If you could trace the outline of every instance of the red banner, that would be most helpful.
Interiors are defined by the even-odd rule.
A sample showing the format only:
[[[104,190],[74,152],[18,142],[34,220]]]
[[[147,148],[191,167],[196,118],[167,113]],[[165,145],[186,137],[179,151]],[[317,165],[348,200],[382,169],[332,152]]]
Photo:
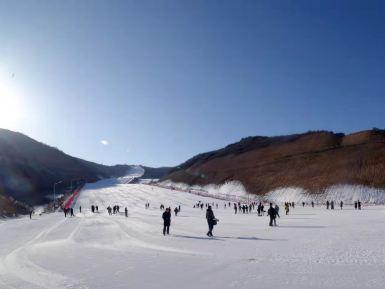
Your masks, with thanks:
[[[80,185],[80,186],[76,188],[72,194],[63,202],[63,207],[64,209],[68,209],[72,207],[75,203],[78,196],[84,185]]]

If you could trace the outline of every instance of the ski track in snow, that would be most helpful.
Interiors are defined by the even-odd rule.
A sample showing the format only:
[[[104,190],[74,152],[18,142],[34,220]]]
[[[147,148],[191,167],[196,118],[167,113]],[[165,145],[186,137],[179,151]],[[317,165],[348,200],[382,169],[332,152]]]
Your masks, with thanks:
[[[32,220],[24,218],[0,222],[0,289],[46,289],[148,288],[201,288],[208,285],[212,288],[247,288],[272,286],[276,288],[383,288],[385,278],[382,273],[385,268],[385,250],[383,244],[385,233],[385,208],[381,206],[364,207],[363,211],[356,211],[349,207],[343,210],[327,211],[324,207],[308,208],[298,207],[285,216],[281,205],[281,216],[278,220],[279,227],[269,228],[267,217],[259,217],[255,214],[235,215],[230,208],[224,209],[224,201],[206,198],[186,193],[140,184],[128,184],[112,180],[107,180],[87,185],[80,195],[75,206],[76,217],[64,219],[61,213],[43,215]],[[207,227],[204,210],[191,208],[199,200],[218,203],[220,208],[213,210],[220,221],[214,230],[215,238],[206,238]],[[162,221],[159,207],[161,203],[172,208],[181,204],[182,211],[178,217],[172,217],[171,236],[161,236]],[[121,212],[111,217],[105,212],[108,205],[119,205]],[[89,207],[93,204],[99,206],[99,213],[92,214]],[[124,207],[128,207],[129,217],[125,218]],[[150,202],[150,209],[143,208],[146,202]],[[82,205],[82,213],[78,212]]]

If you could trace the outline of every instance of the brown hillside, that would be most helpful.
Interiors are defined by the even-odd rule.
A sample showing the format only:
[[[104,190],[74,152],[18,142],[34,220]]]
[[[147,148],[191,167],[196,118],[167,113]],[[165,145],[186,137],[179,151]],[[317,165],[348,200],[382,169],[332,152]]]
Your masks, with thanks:
[[[282,187],[300,187],[313,192],[318,192],[329,186],[337,184],[358,184],[376,187],[385,187],[385,131],[376,129],[369,131],[364,131],[348,135],[340,134],[324,131],[285,136],[271,137],[249,137],[219,150],[199,155],[194,157],[178,167],[166,178],[176,182],[182,182],[190,184],[198,184],[202,185],[211,183],[220,184],[226,181],[233,180],[241,181],[246,187],[248,191],[257,194],[264,194],[272,190]]]

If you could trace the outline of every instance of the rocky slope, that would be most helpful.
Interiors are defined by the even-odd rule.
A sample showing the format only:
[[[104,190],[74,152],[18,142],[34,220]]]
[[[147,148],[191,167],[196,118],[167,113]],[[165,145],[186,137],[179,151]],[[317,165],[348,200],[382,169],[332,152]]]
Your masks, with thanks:
[[[376,129],[346,135],[325,131],[319,131],[285,136],[269,137],[258,136],[245,138],[222,149],[198,155],[190,159],[176,168],[164,179],[194,185],[221,184],[227,181],[236,180],[243,183],[248,192],[262,195],[279,188],[295,187],[302,188],[312,193],[318,193],[331,186],[341,184],[362,185],[379,188],[385,188],[385,131]]]

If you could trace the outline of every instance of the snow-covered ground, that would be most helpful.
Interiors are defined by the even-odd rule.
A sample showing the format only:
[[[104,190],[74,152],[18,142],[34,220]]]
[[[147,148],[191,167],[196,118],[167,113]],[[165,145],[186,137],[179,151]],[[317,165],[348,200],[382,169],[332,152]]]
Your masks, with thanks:
[[[384,288],[385,250],[385,206],[364,207],[362,211],[356,211],[349,207],[342,210],[327,211],[324,207],[298,207],[285,216],[281,205],[281,217],[278,221],[278,227],[269,227],[267,217],[258,217],[255,213],[234,215],[233,210],[223,206],[224,202],[195,195],[141,184],[124,184],[115,180],[108,180],[88,185],[81,193],[75,208],[77,217],[67,219],[60,213],[11,220],[0,222],[0,289],[20,288],[25,289],[47,288],[51,289],[120,288],[139,289],[164,288],[173,289],[212,288],[216,289],[237,288]],[[191,208],[199,200],[218,203],[220,208],[213,210],[220,221],[214,231],[215,239],[206,238],[207,227],[204,210]],[[171,236],[163,236],[161,213],[158,207],[162,204],[174,207],[181,204],[182,211],[178,217],[172,217]],[[130,212],[127,219],[123,214],[108,216],[105,207],[116,204],[121,206],[121,213],[126,206]],[[91,204],[99,205],[99,214],[90,213]],[[150,209],[145,209],[145,202],[150,202]],[[81,204],[82,214],[78,209]]]
[[[299,187],[289,187],[279,188],[269,192],[265,196],[261,197],[249,194],[241,182],[237,181],[229,181],[219,185],[213,185],[213,184],[202,186],[196,185],[190,186],[184,183],[176,183],[169,180],[165,180],[157,184],[163,187],[174,188],[181,190],[207,194],[207,195],[219,198],[225,198],[240,201],[238,200],[272,201],[280,203],[287,202],[287,201],[299,203],[312,201],[320,204],[324,203],[328,200],[338,202],[342,201],[346,204],[352,204],[359,200],[364,203],[369,204],[385,204],[385,189],[372,187],[361,185],[355,185],[341,184],[328,187],[322,191],[315,193],[311,193]]]

